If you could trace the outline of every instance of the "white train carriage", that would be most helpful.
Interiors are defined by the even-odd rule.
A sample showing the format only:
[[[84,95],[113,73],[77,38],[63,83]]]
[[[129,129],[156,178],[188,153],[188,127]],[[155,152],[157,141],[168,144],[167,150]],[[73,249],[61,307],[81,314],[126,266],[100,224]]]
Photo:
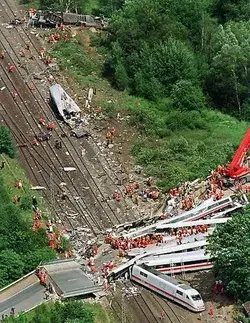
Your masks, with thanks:
[[[221,218],[216,216],[215,218],[213,217],[210,219],[203,220],[188,221],[182,222],[182,221],[174,223],[169,223],[157,225],[156,229],[162,230],[163,229],[167,232],[171,230],[172,229],[176,229],[180,228],[197,226],[208,225],[209,227],[213,227],[217,225],[218,224],[223,224],[232,219],[232,217]],[[217,214],[223,214],[220,216],[223,216],[224,212],[220,212]]]
[[[221,211],[225,211],[226,209],[235,206],[232,200],[229,196],[218,201],[213,201],[212,197],[211,199],[207,200],[190,211],[184,212],[181,214],[168,219],[158,221],[157,223],[150,224],[150,225],[135,229],[130,230],[126,233],[121,234],[125,238],[135,238],[149,234],[153,232],[157,229],[160,229],[160,226],[164,224],[173,223],[184,221],[191,221],[201,219]]]
[[[144,264],[161,272],[171,274],[175,274],[194,271],[205,270],[212,268],[214,264],[210,260],[210,255],[206,254],[204,249],[196,251],[191,251],[183,253],[176,253],[165,255],[153,255],[145,257],[135,262],[139,265]]]
[[[203,240],[191,242],[185,241],[180,245],[176,245],[176,240],[174,241],[175,243],[174,245],[170,243],[168,244],[162,244],[159,246],[150,246],[143,248],[135,248],[127,251],[128,258],[129,257],[134,257],[140,255],[145,255],[149,253],[155,255],[160,255],[176,253],[182,252],[191,251],[204,248],[207,244],[207,240],[204,238]]]
[[[205,310],[205,306],[203,301],[200,295],[196,290],[189,286],[185,284],[180,283],[174,279],[155,270],[144,265],[139,266],[135,265],[130,268],[130,276],[132,280],[146,287],[171,300],[172,300],[194,312],[200,312]]]
[[[209,203],[211,201],[206,201],[200,205],[193,209],[187,212],[185,212],[179,215],[166,220],[165,219],[163,223],[174,223],[184,221],[191,221],[201,219],[211,215],[217,212],[224,210],[229,207],[232,207],[234,204],[231,198],[229,197],[225,197],[227,198],[223,198],[220,200]]]

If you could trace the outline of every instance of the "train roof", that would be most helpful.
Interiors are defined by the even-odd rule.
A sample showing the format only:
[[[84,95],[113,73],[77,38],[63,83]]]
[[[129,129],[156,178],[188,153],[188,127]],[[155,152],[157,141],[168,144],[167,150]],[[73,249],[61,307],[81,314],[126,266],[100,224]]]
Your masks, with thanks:
[[[67,94],[60,84],[55,84],[50,87],[50,94],[56,106],[61,117],[66,121],[67,121],[66,114],[76,113],[80,113],[80,109],[73,99]]]
[[[170,254],[172,253],[190,249],[202,247],[206,245],[207,245],[207,243],[206,238],[202,240],[193,242],[193,239],[190,243],[187,239],[187,242],[180,244],[182,245],[177,245],[175,239],[174,244],[163,244],[159,246],[150,246],[143,248],[139,248],[128,250],[127,253],[129,257],[134,256],[141,254],[151,253],[153,255],[166,254]]]
[[[214,209],[218,208],[218,206],[221,206],[222,207],[233,203],[232,199],[229,197],[227,197],[220,200],[215,201],[211,201],[211,199],[208,200],[204,202],[198,206],[189,211],[188,211],[176,216],[169,219],[164,220],[166,224],[167,223],[173,223],[181,221],[188,221],[189,218],[191,222],[191,220],[192,218],[197,217],[200,213],[204,212],[211,211]]]
[[[217,207],[215,206],[219,204],[221,205],[225,205],[229,203],[233,203],[231,197],[227,197],[217,201],[213,201],[213,199],[211,198],[205,201],[191,210],[186,212],[181,213],[181,214],[168,219],[158,221],[157,223],[154,223],[147,226],[141,227],[143,228],[134,229],[122,235],[126,238],[134,238],[138,237],[151,233],[155,230],[157,226],[159,226],[163,224],[170,223],[178,222],[182,221],[183,217],[187,217],[186,221],[197,213],[204,209],[207,209],[212,210],[210,209]]]
[[[144,264],[143,264],[139,266],[138,267],[143,269],[166,281],[174,285],[174,286],[178,286],[178,288],[185,290],[193,289],[192,287],[185,284],[179,282],[173,278],[156,270],[151,268]]]
[[[150,256],[140,259],[135,263],[139,264],[143,263],[149,266],[165,265],[170,264],[180,263],[184,263],[203,260],[209,260],[210,256],[207,254],[205,254],[205,249],[200,249],[202,250],[188,252],[171,254],[167,255]]]
[[[227,214],[231,212],[233,212],[237,210],[238,209],[242,209],[244,206],[242,204],[235,202],[234,201],[234,206],[231,208],[227,209],[227,210],[216,213],[212,216],[211,217],[212,221],[213,220],[217,219],[222,218]]]
[[[178,228],[195,226],[200,225],[209,225],[225,223],[232,218],[230,217],[226,218],[219,218],[203,220],[185,221],[186,222],[180,221],[182,222],[170,223],[157,225],[156,229],[163,229]],[[222,213],[224,213],[223,211]]]

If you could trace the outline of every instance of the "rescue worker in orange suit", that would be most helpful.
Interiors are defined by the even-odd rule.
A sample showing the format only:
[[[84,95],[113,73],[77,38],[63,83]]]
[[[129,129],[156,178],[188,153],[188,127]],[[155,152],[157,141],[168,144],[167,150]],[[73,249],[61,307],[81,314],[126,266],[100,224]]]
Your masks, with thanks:
[[[110,131],[109,130],[106,134],[106,139],[107,145],[108,147],[110,143],[111,145],[113,141],[112,139],[112,135]]]
[[[53,122],[48,122],[47,126],[47,130],[50,130],[51,131],[55,129],[56,127],[55,123]]]
[[[43,125],[47,125],[46,124],[45,118],[41,116],[39,119],[39,123]]]
[[[33,144],[35,146],[39,146],[39,141],[35,138],[34,137]]]
[[[9,68],[9,72],[11,72],[15,71],[15,66],[14,65],[10,65]]]

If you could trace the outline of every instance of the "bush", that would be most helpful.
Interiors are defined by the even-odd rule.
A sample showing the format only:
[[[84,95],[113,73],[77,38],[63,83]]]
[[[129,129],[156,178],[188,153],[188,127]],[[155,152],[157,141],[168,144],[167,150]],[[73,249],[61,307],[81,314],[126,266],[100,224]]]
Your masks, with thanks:
[[[0,125],[0,154],[4,153],[8,155],[9,157],[14,158],[16,154],[16,149],[13,143],[12,137],[9,129],[5,127]]]
[[[62,303],[61,302],[57,302],[49,304],[43,304],[37,307],[32,315],[28,316],[22,314],[18,317],[14,317],[6,318],[3,322],[10,323],[19,323],[23,322],[30,323],[36,322],[43,323],[64,323],[69,322],[90,323],[95,323],[94,316],[94,306],[87,305],[80,301],[67,301]]]
[[[189,81],[181,80],[174,85],[170,96],[173,102],[173,107],[181,111],[186,111],[186,110],[190,111],[195,110],[199,111],[205,107],[205,98],[203,93],[200,87],[196,86],[195,86]]]

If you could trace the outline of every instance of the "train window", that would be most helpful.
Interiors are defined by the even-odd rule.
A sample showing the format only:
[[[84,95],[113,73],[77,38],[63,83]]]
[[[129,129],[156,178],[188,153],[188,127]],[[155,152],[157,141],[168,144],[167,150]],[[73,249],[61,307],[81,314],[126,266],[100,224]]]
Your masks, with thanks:
[[[140,275],[146,277],[148,277],[148,275],[143,272],[140,272]]]
[[[181,291],[177,290],[176,293],[182,296],[183,296],[183,293]]]
[[[201,296],[198,294],[194,295],[191,295],[192,299],[195,301],[197,301],[201,300]]]
[[[185,298],[190,299],[188,295],[185,296],[187,297]]]

